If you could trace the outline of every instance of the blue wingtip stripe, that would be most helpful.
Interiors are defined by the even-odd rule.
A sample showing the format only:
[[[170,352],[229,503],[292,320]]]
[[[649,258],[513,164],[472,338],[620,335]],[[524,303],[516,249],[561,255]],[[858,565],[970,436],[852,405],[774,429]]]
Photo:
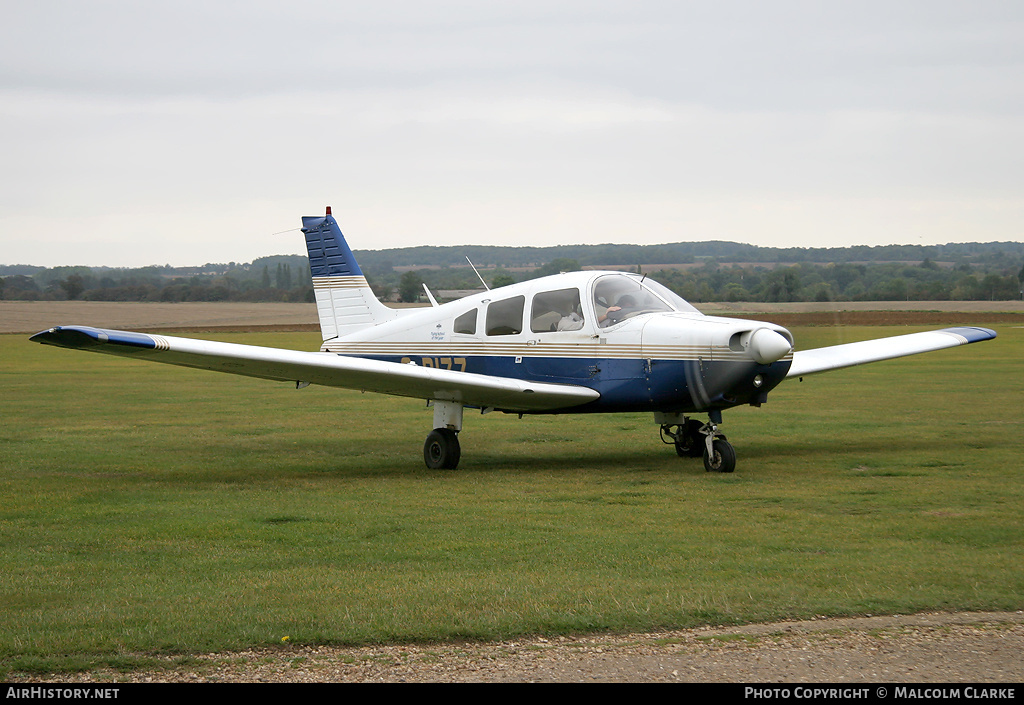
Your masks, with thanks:
[[[978,327],[957,327],[944,329],[942,331],[963,337],[966,343],[974,343],[993,339],[997,337],[996,331],[990,329]]]
[[[96,328],[85,326],[60,326],[38,333],[31,337],[33,341],[56,346],[77,349],[86,349],[101,345],[110,344],[143,349],[155,349],[159,347],[157,341],[152,336],[141,333]]]

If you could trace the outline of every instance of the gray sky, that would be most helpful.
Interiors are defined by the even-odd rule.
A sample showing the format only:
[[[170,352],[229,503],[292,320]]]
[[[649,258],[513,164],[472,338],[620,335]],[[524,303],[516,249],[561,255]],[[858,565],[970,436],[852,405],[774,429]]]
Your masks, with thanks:
[[[829,246],[1024,240],[1024,3],[979,1],[737,2],[389,1],[355,2],[0,0],[0,263],[136,266],[253,260],[263,255],[304,252],[298,219],[331,205],[353,248],[373,249],[423,244],[536,245],[615,242],[652,243],[718,239],[772,246]]]

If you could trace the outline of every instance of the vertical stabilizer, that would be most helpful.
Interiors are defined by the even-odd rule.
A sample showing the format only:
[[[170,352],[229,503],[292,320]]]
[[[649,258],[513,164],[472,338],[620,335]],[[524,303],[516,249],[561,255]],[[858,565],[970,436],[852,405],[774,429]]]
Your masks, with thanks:
[[[381,304],[371,290],[328,206],[325,217],[306,216],[302,217],[302,230],[305,235],[313,284],[323,339],[327,340],[341,336],[396,318],[398,312]]]

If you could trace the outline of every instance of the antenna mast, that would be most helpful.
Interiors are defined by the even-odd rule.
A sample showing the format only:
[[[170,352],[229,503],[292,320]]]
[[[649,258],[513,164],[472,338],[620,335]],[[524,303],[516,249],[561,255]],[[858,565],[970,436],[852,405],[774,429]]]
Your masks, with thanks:
[[[489,291],[490,289],[480,274],[477,269],[468,256],[466,256],[467,261],[473,269],[476,274],[486,290]]]

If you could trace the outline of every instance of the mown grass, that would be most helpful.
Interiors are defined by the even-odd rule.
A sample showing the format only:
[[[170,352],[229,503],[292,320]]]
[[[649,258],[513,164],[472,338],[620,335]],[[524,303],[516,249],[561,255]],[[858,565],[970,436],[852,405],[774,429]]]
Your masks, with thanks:
[[[337,644],[503,638],[522,634],[636,630],[828,615],[1024,607],[1024,531],[1019,512],[1024,503],[1024,381],[1021,374],[1024,330],[1006,327],[993,342],[786,382],[763,408],[727,411],[724,429],[738,450],[738,471],[731,475],[706,474],[700,462],[678,459],[648,415],[524,417],[467,414],[458,472],[427,471],[420,455],[432,414],[419,402],[313,387],[298,391],[279,384],[55,349],[29,343],[25,336],[0,336],[3,419],[0,438],[0,671],[86,668],[105,663],[131,668],[143,654],[182,654],[288,642]],[[802,348],[909,331],[904,329],[795,329]],[[316,334],[235,334],[210,337],[278,347],[316,348]]]

